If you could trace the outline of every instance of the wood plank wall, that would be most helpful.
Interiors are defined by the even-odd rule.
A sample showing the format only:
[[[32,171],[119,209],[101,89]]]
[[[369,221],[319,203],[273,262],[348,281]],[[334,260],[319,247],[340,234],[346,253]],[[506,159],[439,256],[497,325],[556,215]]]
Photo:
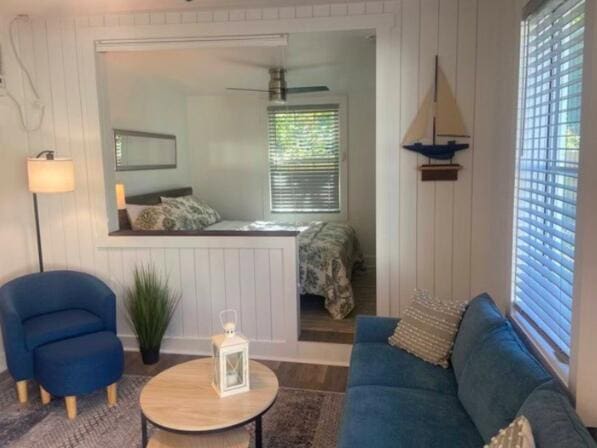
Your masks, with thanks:
[[[205,23],[306,20],[364,15],[394,14],[396,23],[392,33],[392,45],[381,53],[392,67],[392,79],[385,80],[397,102],[390,113],[395,122],[392,145],[398,151],[384,158],[384,182],[390,182],[377,199],[387,210],[378,212],[378,219],[386,220],[388,230],[377,265],[387,264],[389,274],[378,287],[390,298],[382,312],[398,316],[416,287],[427,289],[445,298],[465,298],[488,289],[505,308],[509,293],[509,236],[507,229],[511,211],[509,154],[513,153],[514,130],[512,121],[516,83],[516,46],[519,0],[399,0],[391,1],[238,10],[151,12],[84,17],[33,18],[29,23],[19,25],[18,45],[47,106],[42,129],[28,134],[20,129],[15,108],[8,100],[0,98],[1,205],[2,221],[0,264],[2,281],[35,269],[36,263],[31,202],[26,186],[24,157],[50,147],[75,159],[77,189],[73,194],[40,197],[45,257],[50,269],[69,268],[93,272],[105,279],[126,282],[124,266],[134,259],[152,260],[173,267],[171,274],[183,288],[186,308],[177,315],[177,323],[171,330],[173,337],[204,336],[214,325],[213,307],[223,305],[226,297],[232,297],[230,305],[238,305],[239,288],[246,327],[256,338],[276,339],[279,323],[273,316],[284,311],[264,296],[251,295],[251,281],[261,285],[269,275],[270,294],[275,294],[279,252],[255,247],[231,249],[179,248],[142,250],[97,248],[93,234],[94,214],[103,180],[98,179],[102,156],[89,145],[97,136],[89,121],[94,115],[80,88],[89,73],[81,72],[82,60],[89,57],[79,51],[78,36],[88,27],[162,26],[195,23],[200,27]],[[464,166],[457,183],[421,183],[416,167],[426,160],[399,147],[399,143],[433,78],[433,55],[438,54],[473,136],[471,149],[458,154],[456,161]],[[8,47],[7,29],[9,17],[1,18],[0,40],[9,89],[21,103],[32,97]],[[206,290],[208,270],[212,303],[187,299]],[[221,282],[226,273],[238,279],[238,283]],[[26,116],[32,121],[37,111],[28,105]],[[515,57],[496,59],[503,52]],[[202,322],[196,329],[190,320]],[[260,270],[268,264],[272,272]]]

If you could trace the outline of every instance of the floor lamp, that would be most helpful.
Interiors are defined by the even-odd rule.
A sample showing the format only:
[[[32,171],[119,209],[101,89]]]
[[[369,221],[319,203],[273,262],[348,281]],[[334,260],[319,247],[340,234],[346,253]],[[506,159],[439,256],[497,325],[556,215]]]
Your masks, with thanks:
[[[68,158],[58,158],[54,156],[54,151],[42,151],[34,158],[27,158],[28,183],[29,191],[33,193],[33,199],[36,229],[37,244],[40,272],[44,272],[43,260],[43,256],[39,218],[37,194],[56,193],[70,192],[74,190],[74,168],[72,159]]]

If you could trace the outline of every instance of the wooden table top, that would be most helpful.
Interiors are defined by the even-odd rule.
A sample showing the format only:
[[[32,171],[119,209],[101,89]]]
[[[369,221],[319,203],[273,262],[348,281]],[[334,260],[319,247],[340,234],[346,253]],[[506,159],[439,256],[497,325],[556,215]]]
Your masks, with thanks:
[[[250,361],[250,391],[227,397],[220,398],[212,386],[213,358],[204,358],[183,363],[166,370],[150,380],[143,388],[140,397],[140,405],[143,413],[151,422],[168,429],[201,432],[228,428],[253,419],[269,408],[273,403],[277,395],[279,386],[276,375],[267,367],[255,361]]]

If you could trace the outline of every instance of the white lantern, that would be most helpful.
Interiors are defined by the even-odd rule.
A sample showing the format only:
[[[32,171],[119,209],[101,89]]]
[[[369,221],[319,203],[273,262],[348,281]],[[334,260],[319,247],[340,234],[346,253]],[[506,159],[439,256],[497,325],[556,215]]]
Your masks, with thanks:
[[[250,387],[249,380],[249,341],[240,334],[236,332],[237,314],[236,310],[225,310],[220,313],[220,320],[224,330],[224,334],[216,335],[212,337],[212,343],[214,363],[214,372],[212,385],[220,397],[224,397],[248,391]],[[233,314],[234,320],[224,322],[224,316],[227,314]]]

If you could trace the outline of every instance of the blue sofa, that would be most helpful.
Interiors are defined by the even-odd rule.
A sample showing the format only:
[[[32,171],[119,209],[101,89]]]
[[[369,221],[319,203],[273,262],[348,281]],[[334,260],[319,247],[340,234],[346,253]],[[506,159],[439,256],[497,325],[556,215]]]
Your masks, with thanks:
[[[463,318],[451,357],[451,368],[445,369],[429,364],[406,352],[389,345],[387,340],[396,327],[397,319],[365,316],[358,317],[339,444],[339,448],[435,448],[480,448],[518,415],[522,414],[531,422],[537,448],[580,448],[597,446],[573,409],[567,395],[521,341],[488,295],[484,294],[471,301]]]

